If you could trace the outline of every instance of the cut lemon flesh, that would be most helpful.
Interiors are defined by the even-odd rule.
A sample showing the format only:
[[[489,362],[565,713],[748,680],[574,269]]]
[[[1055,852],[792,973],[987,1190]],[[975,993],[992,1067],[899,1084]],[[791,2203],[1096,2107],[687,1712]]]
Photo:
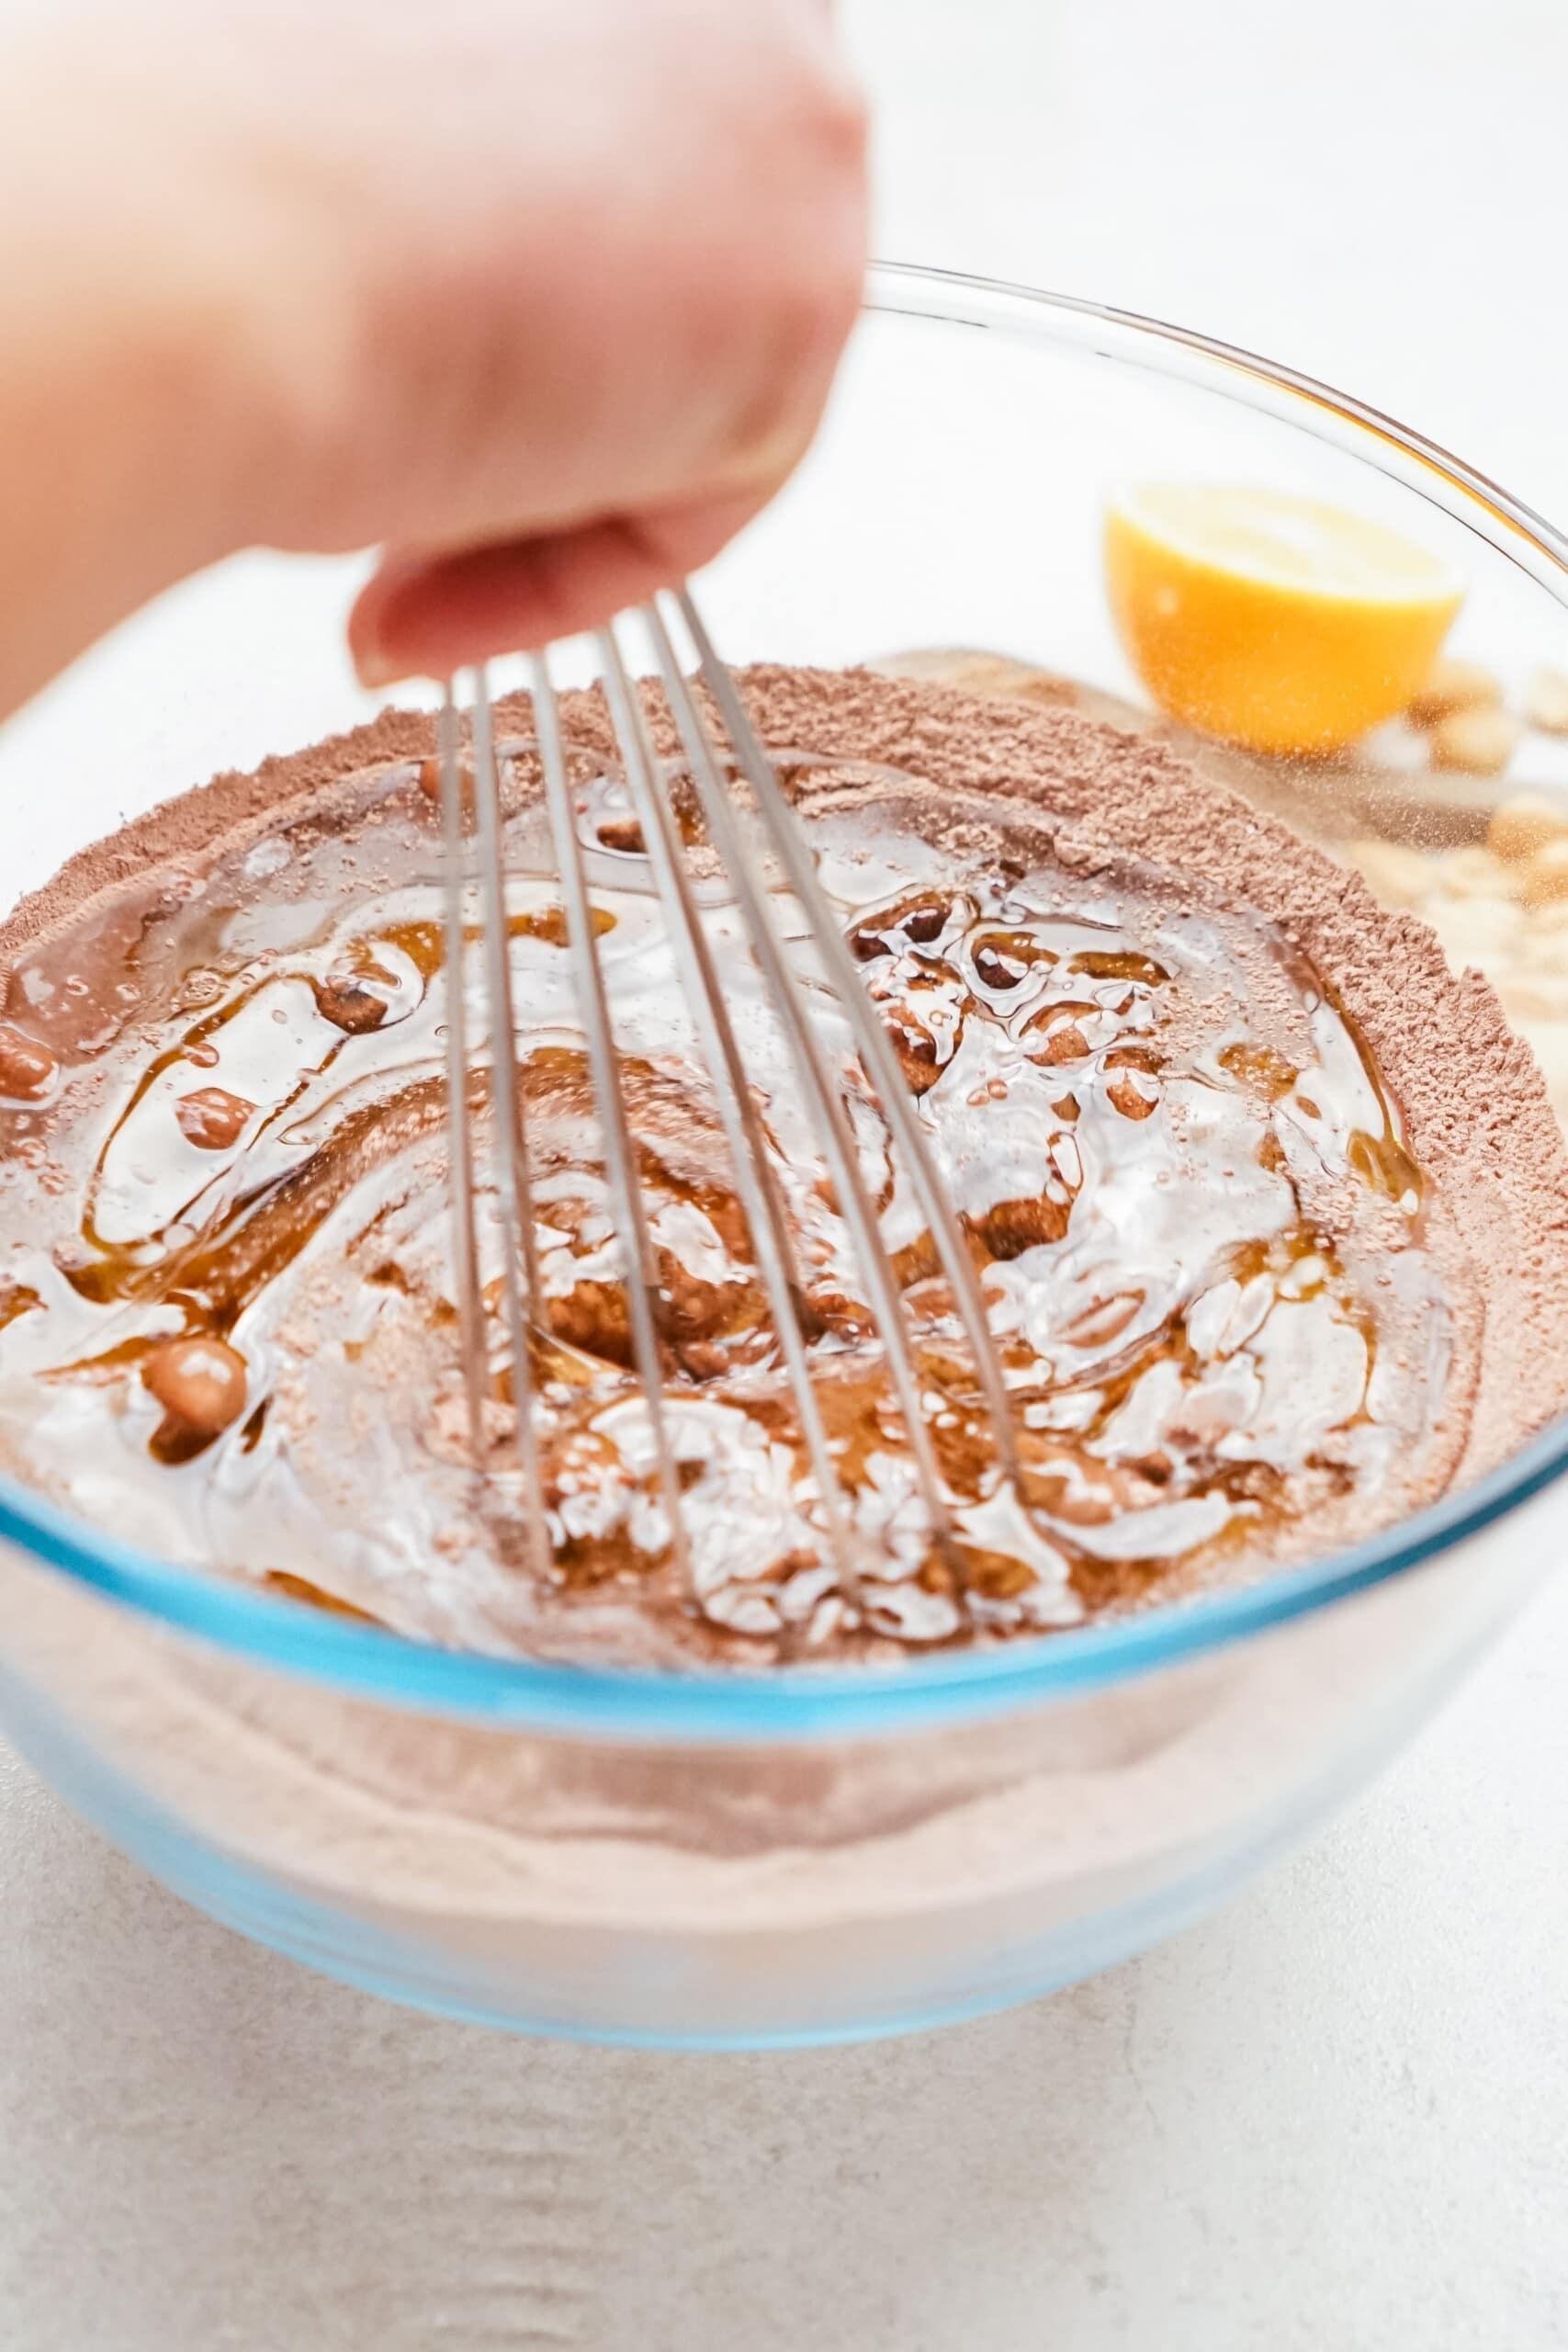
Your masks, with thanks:
[[[1126,650],[1152,696],[1164,710],[1210,733],[1268,753],[1331,753],[1404,707],[1422,687],[1463,595],[1463,583],[1446,563],[1388,528],[1323,502],[1260,489],[1189,484],[1145,484],[1113,495],[1105,516],[1105,563],[1113,614]]]

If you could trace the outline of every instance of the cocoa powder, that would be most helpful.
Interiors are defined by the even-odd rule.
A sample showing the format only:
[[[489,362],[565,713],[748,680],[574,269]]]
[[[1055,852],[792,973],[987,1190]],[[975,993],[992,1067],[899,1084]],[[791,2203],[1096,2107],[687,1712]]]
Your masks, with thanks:
[[[889,770],[927,810],[927,831],[954,863],[995,854],[999,828],[1088,889],[1150,853],[1192,906],[1259,912],[1331,985],[1403,1110],[1408,1149],[1435,1191],[1434,1245],[1452,1287],[1461,1334],[1454,1391],[1463,1421],[1446,1476],[1464,1479],[1495,1464],[1568,1399],[1568,1162],[1538,1074],[1483,980],[1451,977],[1430,932],[1382,909],[1356,876],[1160,745],[1057,707],[986,701],[919,682],[764,667],[740,680],[760,732],[781,753],[808,754],[831,765],[786,763],[790,788],[807,815],[854,808],[866,778]],[[161,868],[175,891],[287,827],[325,829],[374,789],[425,803],[421,770],[433,751],[433,723],[420,715],[389,710],[369,727],[184,797],[80,854],[0,927],[0,958],[7,967],[104,917]],[[614,756],[614,736],[596,695],[563,696],[563,723],[588,766]],[[514,696],[497,709],[497,736],[514,744],[508,794],[525,799],[536,783],[527,699]],[[1130,1123],[1148,1115],[1147,1080],[1127,1064],[1111,1098]],[[662,703],[649,695],[655,737],[664,756],[679,749]],[[1325,1512],[1325,1540],[1355,1533],[1354,1514]],[[1102,1599],[1113,1599],[1127,1580],[1108,1573]]]

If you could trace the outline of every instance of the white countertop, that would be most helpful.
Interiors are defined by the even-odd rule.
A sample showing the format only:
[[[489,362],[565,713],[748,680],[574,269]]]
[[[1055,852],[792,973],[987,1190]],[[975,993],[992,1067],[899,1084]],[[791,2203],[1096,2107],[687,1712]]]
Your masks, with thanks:
[[[1568,2339],[1568,1579],[1559,1580],[1393,1771],[1312,1848],[1209,1925],[1097,1982],[1013,2015],[913,2041],[788,2057],[667,2057],[523,2043],[404,2014],[305,1973],[194,1916],[82,1829],[19,1765],[0,1754],[0,2340],[7,2352],[463,2352],[560,2344],[592,2352],[1539,2352]],[[1557,0],[1330,0],[1291,11],[1230,0],[846,0],[852,32],[881,101],[882,250],[1089,293],[1181,320],[1291,360],[1410,418],[1559,519],[1568,514],[1568,198],[1562,166],[1568,13]]]

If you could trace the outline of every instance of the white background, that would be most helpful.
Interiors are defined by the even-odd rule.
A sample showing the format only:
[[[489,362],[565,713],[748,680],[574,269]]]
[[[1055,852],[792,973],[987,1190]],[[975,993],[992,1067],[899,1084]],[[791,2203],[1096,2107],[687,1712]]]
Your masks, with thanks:
[[[491,2352],[559,2344],[601,2352],[1084,2352],[1545,2347],[1568,2344],[1568,1586],[1558,1583],[1394,1771],[1314,1847],[1213,1923],[1097,1983],[1027,2011],[916,2042],[784,2058],[669,2058],[517,2043],[400,2013],[309,1976],[193,1917],[101,1846],[0,1754],[0,2342],[11,2352]],[[880,107],[880,249],[1101,297],[1211,330],[1317,372],[1422,426],[1562,521],[1568,514],[1568,198],[1562,165],[1568,16],[1562,0],[849,0],[848,25]]]

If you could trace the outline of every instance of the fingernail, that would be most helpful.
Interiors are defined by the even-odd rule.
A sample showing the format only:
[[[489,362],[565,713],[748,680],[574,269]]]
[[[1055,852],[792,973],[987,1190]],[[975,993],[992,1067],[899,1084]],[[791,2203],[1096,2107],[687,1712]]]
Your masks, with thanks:
[[[354,664],[359,685],[369,692],[384,689],[399,682],[402,673],[378,647],[374,645],[354,649]]]

